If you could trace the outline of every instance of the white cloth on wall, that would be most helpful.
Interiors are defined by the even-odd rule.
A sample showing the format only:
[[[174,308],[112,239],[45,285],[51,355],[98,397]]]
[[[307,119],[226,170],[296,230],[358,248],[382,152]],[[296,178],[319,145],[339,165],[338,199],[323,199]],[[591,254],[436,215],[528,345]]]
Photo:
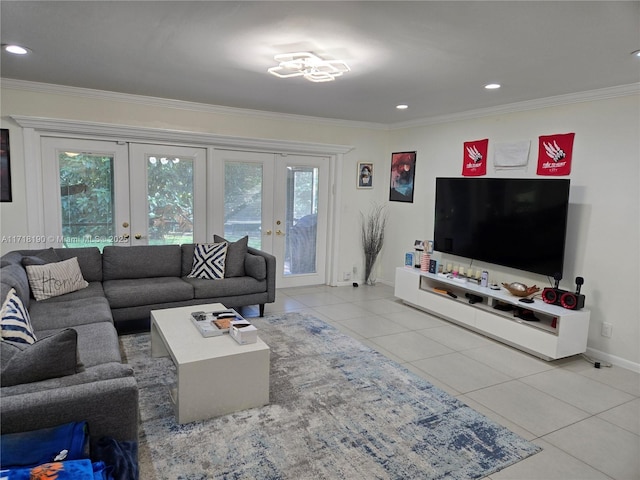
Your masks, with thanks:
[[[527,168],[530,146],[530,140],[524,140],[522,141],[508,142],[496,144],[494,156],[494,166],[496,170],[505,169],[514,169]]]

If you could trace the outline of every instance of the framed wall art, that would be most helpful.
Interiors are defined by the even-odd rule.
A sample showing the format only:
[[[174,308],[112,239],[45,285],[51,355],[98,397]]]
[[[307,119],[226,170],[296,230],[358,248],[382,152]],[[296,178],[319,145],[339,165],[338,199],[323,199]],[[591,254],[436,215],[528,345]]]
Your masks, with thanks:
[[[373,163],[365,162],[358,162],[358,171],[357,188],[366,189],[373,188]]]
[[[12,187],[11,178],[10,159],[9,136],[9,129],[0,129],[0,202],[12,202]]]
[[[390,183],[390,192],[389,201],[395,201],[413,203],[413,199],[415,175],[415,167],[417,152],[414,151],[410,152],[400,152],[392,153]]]

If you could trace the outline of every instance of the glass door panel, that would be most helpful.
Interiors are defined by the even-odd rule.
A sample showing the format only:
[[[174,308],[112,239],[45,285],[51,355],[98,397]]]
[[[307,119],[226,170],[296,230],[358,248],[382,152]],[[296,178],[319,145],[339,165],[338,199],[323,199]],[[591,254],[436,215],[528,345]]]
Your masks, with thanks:
[[[191,243],[205,241],[206,223],[206,150],[198,148],[144,144],[130,144],[131,206],[131,242],[135,245],[151,244],[156,245]]]
[[[287,175],[286,218],[286,234],[284,275],[317,273],[316,261],[317,239],[318,191],[318,168],[301,166],[296,167],[290,166],[286,170]]]
[[[230,241],[235,241],[248,234],[249,244],[252,248],[263,249],[261,232],[262,218],[263,181],[263,165],[259,163],[225,162],[224,211],[224,238]]]
[[[64,247],[96,246],[100,248],[115,243],[116,230],[114,202],[114,154],[95,154],[76,151],[58,152],[62,230],[62,242]]]
[[[154,155],[146,154],[147,177],[148,235],[148,244],[182,244],[193,243],[194,207],[194,159],[189,157]]]
[[[111,142],[43,137],[42,141],[43,165],[43,224],[48,246],[65,247],[76,247],[95,246],[101,249],[106,245],[129,245],[129,190],[128,157],[126,146]]]

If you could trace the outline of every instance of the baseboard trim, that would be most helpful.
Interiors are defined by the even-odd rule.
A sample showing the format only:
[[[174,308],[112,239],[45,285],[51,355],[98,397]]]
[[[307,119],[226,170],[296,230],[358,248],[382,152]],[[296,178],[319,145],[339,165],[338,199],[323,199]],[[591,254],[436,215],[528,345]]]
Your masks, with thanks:
[[[586,353],[588,356],[600,361],[604,361],[612,364],[635,372],[640,374],[640,363],[632,362],[623,358],[613,355],[588,347]]]

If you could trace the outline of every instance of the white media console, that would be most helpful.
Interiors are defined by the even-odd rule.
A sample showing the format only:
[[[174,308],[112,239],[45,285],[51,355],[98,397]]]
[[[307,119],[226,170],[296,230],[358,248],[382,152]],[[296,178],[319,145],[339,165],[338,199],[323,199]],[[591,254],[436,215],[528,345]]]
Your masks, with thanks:
[[[590,312],[584,309],[573,311],[559,306],[547,304],[536,298],[533,303],[524,303],[503,288],[495,290],[458,279],[448,278],[440,274],[432,274],[413,268],[397,267],[395,279],[395,295],[406,303],[426,311],[546,360],[552,360],[586,352]],[[505,311],[494,308],[504,304],[526,310],[535,317],[536,322],[515,316],[513,311]],[[471,304],[465,294],[478,295],[483,300]],[[450,291],[456,298],[445,293]]]

